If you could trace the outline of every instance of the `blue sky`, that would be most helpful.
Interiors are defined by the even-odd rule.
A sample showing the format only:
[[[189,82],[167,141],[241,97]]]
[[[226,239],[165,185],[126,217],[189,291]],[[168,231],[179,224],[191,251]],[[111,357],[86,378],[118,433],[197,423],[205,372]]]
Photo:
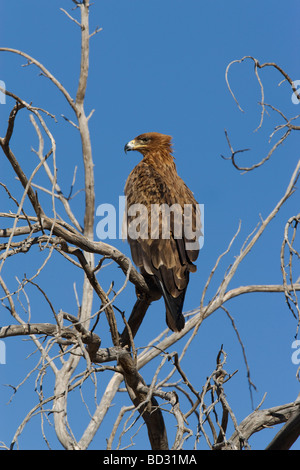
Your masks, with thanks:
[[[276,62],[295,80],[300,79],[299,58],[299,4],[295,1],[235,1],[163,0],[104,0],[91,6],[91,31],[98,26],[104,29],[91,39],[90,68],[85,111],[96,110],[90,122],[96,185],[96,206],[103,203],[117,204],[128,174],[141,157],[138,153],[123,154],[124,144],[142,132],[155,131],[173,135],[177,171],[193,191],[198,202],[205,205],[205,242],[197,263],[198,271],[191,278],[185,304],[185,311],[198,307],[204,285],[217,258],[227,247],[241,220],[241,231],[229,255],[223,259],[208,297],[213,295],[227,268],[234,260],[244,241],[262,217],[266,217],[284,193],[299,157],[297,135],[292,134],[265,165],[243,176],[219,155],[229,155],[224,132],[226,127],[235,149],[251,148],[251,152],[243,153],[239,160],[248,166],[262,159],[275,141],[268,142],[271,133],[282,121],[273,111],[266,115],[263,128],[255,132],[260,120],[260,90],[254,75],[252,61],[233,65],[228,76],[245,113],[239,111],[226,86],[225,71],[229,62],[250,54],[262,62]],[[255,407],[268,392],[263,407],[269,407],[293,401],[300,387],[295,377],[297,366],[291,362],[292,345],[297,325],[280,294],[255,294],[232,300],[227,306],[235,321],[245,346],[252,379],[258,389],[253,395]],[[58,8],[72,9],[74,3],[67,1],[14,0],[0,5],[0,46],[20,49],[42,62],[75,97],[78,81],[80,50],[79,29]],[[63,97],[35,67],[21,67],[25,60],[3,51],[0,55],[0,80],[4,81],[8,90],[56,115],[58,123],[49,120],[49,127],[56,137],[60,187],[67,193],[71,185],[74,167],[79,166],[75,190],[83,187],[80,140],[76,132],[60,115],[74,118]],[[213,369],[219,348],[222,343],[228,355],[227,372],[240,371],[228,384],[227,395],[239,422],[252,411],[244,361],[235,333],[225,313],[219,311],[203,323],[183,366],[199,390]],[[280,212],[237,272],[230,288],[250,284],[276,284],[281,282],[280,251],[285,223],[289,217],[299,212],[299,195],[297,191]],[[6,340],[7,365],[0,365],[0,402],[0,441],[8,442],[25,414],[24,401],[29,410],[37,400],[30,383],[18,392],[11,405],[5,405],[12,391],[2,384],[18,384],[33,359],[23,362],[32,347],[24,341]],[[53,298],[57,309],[75,309],[72,271],[57,259],[40,278]],[[288,116],[295,116],[300,110],[291,102],[291,91],[285,82],[277,87],[282,78],[276,70],[264,69],[259,72],[265,87],[265,101],[280,109]],[[27,173],[36,166],[36,157],[30,149],[37,146],[37,139],[26,113],[19,114],[12,145]],[[163,302],[151,306],[137,339],[138,346],[144,345],[164,328]],[[44,255],[37,252],[34,258],[14,257],[4,271],[14,289],[16,270],[29,276],[42,262]],[[20,439],[20,448],[32,448],[34,437],[36,448],[44,448],[37,417]],[[0,160],[1,178],[11,184],[16,197],[22,193],[2,155]],[[254,448],[264,448],[278,428],[256,434],[250,442]],[[7,119],[13,104],[8,98],[6,105],[0,105],[0,136],[4,135]],[[120,297],[119,304],[128,314],[134,300],[134,289],[130,287]],[[41,310],[37,299],[32,306],[33,321],[51,321],[50,313]],[[117,269],[112,268],[101,282],[107,288],[113,278],[121,286],[123,279]],[[74,211],[82,221],[83,197],[81,192],[74,201]],[[129,256],[129,247],[118,239],[111,243]],[[3,308],[1,326],[11,320]],[[46,185],[46,178],[41,173],[35,181]],[[102,435],[93,447],[106,446]],[[81,423],[74,418],[74,424],[80,436]],[[145,380],[151,380],[150,370],[144,369]],[[1,197],[6,209],[8,203],[2,190]],[[76,282],[80,291],[81,277],[77,275]],[[295,266],[295,280],[299,275],[299,267]],[[47,204],[45,196],[40,194],[41,201]]]

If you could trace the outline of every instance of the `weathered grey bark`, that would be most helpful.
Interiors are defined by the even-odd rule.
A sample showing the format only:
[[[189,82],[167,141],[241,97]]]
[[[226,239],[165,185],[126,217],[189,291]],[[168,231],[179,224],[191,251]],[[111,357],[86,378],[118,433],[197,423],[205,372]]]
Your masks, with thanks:
[[[289,450],[296,441],[300,435],[300,404],[298,410],[293,413],[292,414],[286,423],[276,435],[270,443],[266,448],[266,450]]]
[[[240,424],[238,428],[228,440],[234,448],[238,449],[255,433],[263,430],[263,429],[287,422],[296,415],[299,416],[300,403],[298,399],[296,402],[286,404],[262,410],[256,410],[243,420]],[[293,439],[295,436],[294,429],[289,431],[291,437],[290,444],[292,444]],[[296,425],[299,432],[299,420]],[[274,440],[274,446],[276,445]],[[285,439],[287,439],[286,435]]]

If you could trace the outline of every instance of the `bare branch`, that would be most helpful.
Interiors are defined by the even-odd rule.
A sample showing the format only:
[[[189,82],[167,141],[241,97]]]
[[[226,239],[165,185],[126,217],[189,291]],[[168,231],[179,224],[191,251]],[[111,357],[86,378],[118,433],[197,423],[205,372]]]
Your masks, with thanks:
[[[300,435],[300,405],[297,412],[296,410],[289,418],[286,423],[281,429],[271,442],[266,448],[266,450],[289,450],[294,443]]]
[[[27,59],[29,64],[33,64],[37,66],[47,78],[49,78],[52,82],[61,92],[65,97],[67,101],[71,107],[75,112],[76,114],[76,108],[75,104],[73,100],[67,91],[59,81],[47,70],[45,66],[35,59],[26,53],[16,49],[0,47],[0,51],[6,52],[10,52],[21,56]]]
[[[286,120],[286,124],[276,128],[272,135],[280,129],[287,128],[285,133],[276,143],[267,154],[260,162],[249,167],[240,167],[235,160],[235,156],[237,153],[244,152],[244,150],[239,150],[234,152],[231,145],[226,130],[225,132],[228,144],[231,150],[231,157],[226,158],[231,160],[233,164],[238,170],[245,171],[250,171],[263,165],[271,156],[278,147],[280,145],[284,142],[291,132],[293,130],[300,130],[300,126],[291,125],[291,121],[297,118],[298,116],[288,119],[284,116],[282,112],[272,106],[265,103],[264,96],[264,88],[262,82],[258,73],[258,69],[262,69],[265,67],[272,67],[279,71],[284,78],[290,85],[297,99],[300,100],[300,95],[297,90],[294,83],[285,71],[275,63],[268,63],[260,64],[258,60],[251,56],[245,56],[241,59],[235,60],[228,64],[225,74],[225,78],[227,86],[231,94],[239,109],[244,112],[230,86],[228,76],[229,71],[232,65],[236,63],[241,63],[246,60],[249,59],[254,62],[254,69],[257,80],[258,81],[261,93],[261,98],[259,103],[262,108],[260,122],[256,130],[262,127],[266,107],[269,107],[281,115]]]
[[[278,406],[263,410],[257,409],[242,421],[239,426],[239,434],[236,430],[232,435],[229,440],[236,449],[240,449],[244,442],[249,440],[250,436],[257,432],[261,431],[262,429],[286,422],[290,417],[295,415],[295,413],[299,413],[299,401],[294,402]]]
[[[81,24],[66,11],[65,9],[61,8],[60,9],[61,11],[66,14],[68,18],[72,20],[76,24],[80,27],[81,27]]]

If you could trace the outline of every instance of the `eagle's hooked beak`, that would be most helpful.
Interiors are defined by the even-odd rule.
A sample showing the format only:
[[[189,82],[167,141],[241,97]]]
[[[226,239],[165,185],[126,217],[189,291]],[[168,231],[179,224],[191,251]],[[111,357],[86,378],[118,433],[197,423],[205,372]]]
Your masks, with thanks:
[[[135,141],[133,140],[129,142],[124,146],[124,150],[126,154],[127,152],[128,151],[135,150]]]

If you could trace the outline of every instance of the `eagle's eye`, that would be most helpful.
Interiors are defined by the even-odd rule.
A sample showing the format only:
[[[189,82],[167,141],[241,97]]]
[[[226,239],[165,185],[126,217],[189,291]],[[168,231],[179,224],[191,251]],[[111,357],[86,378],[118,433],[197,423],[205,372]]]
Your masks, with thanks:
[[[150,139],[148,137],[144,137],[140,139],[141,141],[145,143],[149,141]]]

